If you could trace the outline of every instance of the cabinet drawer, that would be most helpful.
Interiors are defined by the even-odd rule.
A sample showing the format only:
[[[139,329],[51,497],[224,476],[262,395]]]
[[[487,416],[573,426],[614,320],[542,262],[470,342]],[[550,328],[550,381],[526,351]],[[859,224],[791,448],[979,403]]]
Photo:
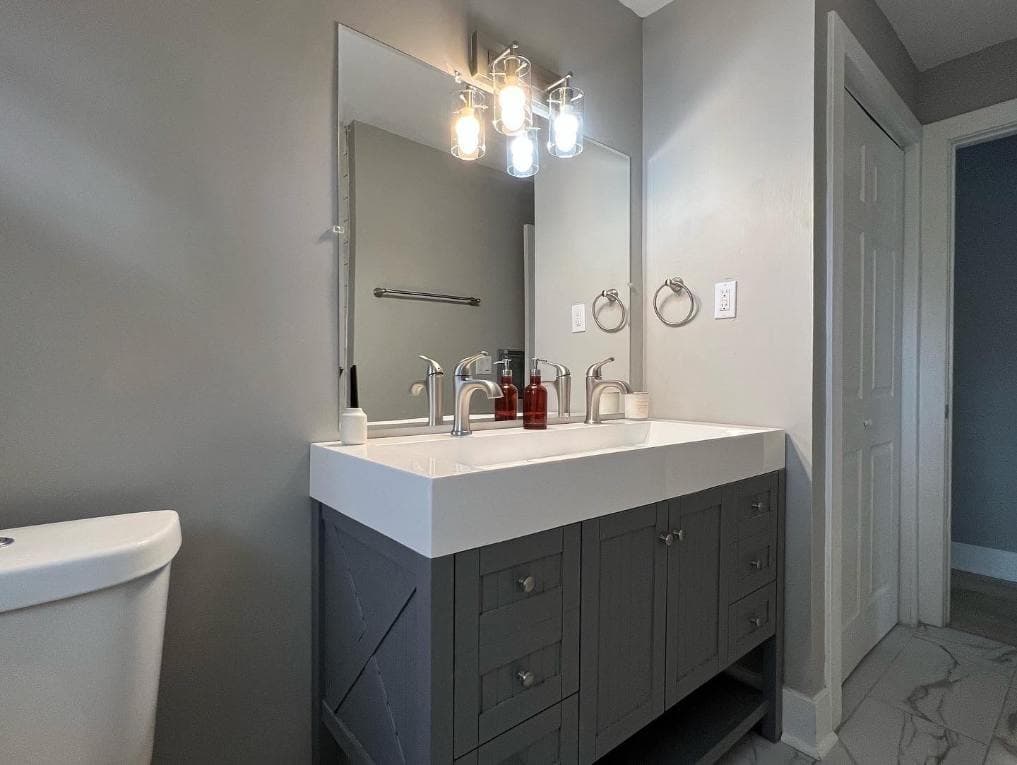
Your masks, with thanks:
[[[740,538],[736,544],[732,546],[733,557],[732,582],[729,600],[733,602],[758,589],[776,578],[776,533],[770,533],[750,537]]]
[[[578,689],[579,600],[578,595],[579,559],[579,526],[553,530],[456,555],[455,630],[454,753],[458,756],[490,740],[562,700]]]
[[[578,758],[577,736],[578,732],[577,696],[572,696],[531,718],[455,761],[455,765],[501,765],[505,764],[546,765],[576,765]]]
[[[737,532],[738,538],[752,537],[776,532],[778,509],[777,483],[774,475],[764,475],[740,482],[735,487],[735,514],[737,521]]]
[[[734,659],[741,656],[774,634],[776,621],[776,584],[770,584],[735,603],[729,607],[729,659]]]

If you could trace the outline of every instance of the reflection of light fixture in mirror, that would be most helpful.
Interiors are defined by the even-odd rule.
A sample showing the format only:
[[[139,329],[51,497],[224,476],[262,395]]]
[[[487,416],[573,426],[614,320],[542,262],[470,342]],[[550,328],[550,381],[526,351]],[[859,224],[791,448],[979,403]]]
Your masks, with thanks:
[[[451,154],[461,160],[474,160],[482,158],[486,151],[485,124],[483,114],[486,108],[486,98],[483,92],[470,85],[465,85],[462,89],[456,92],[453,110],[451,137]],[[461,79],[457,74],[457,83]]]
[[[539,151],[538,146],[539,128],[532,127],[527,130],[507,139],[507,171],[510,175],[521,178],[533,177],[539,171]]]
[[[549,122],[547,148],[551,155],[560,158],[568,158],[576,156],[582,152],[583,144],[584,103],[582,90],[570,85],[572,73],[570,72],[548,88],[548,102]]]
[[[529,129],[532,125],[532,107],[530,83],[531,66],[529,60],[517,54],[518,43],[514,42],[490,63],[490,70],[495,98],[494,126],[497,131],[506,135],[515,135]]]

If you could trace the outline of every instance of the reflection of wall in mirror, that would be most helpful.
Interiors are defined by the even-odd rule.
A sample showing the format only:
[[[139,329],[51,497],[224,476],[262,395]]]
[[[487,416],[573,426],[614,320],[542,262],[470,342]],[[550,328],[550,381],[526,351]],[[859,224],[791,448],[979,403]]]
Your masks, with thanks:
[[[508,176],[504,171],[458,160],[448,154],[358,121],[351,130],[354,300],[353,309],[354,361],[358,364],[361,404],[372,421],[426,417],[426,401],[408,394],[411,382],[422,377],[426,364],[416,356],[420,352],[438,360],[445,368],[445,413],[452,413],[452,370],[458,359],[482,349],[524,348],[523,286],[523,226],[533,221],[533,183]],[[382,287],[480,297],[480,307],[375,297],[372,290]],[[472,408],[476,412],[491,412],[492,406],[478,395]]]
[[[616,288],[628,307],[632,307],[629,285],[630,256],[629,158],[588,140],[582,154],[575,158],[563,160],[548,158],[535,178],[535,255],[534,260],[535,354],[568,365],[573,375],[572,409],[575,414],[584,411],[583,374],[590,364],[612,355],[617,360],[603,369],[606,378],[630,380],[630,336],[628,328],[612,335],[598,329],[591,314],[593,298],[605,289]],[[586,304],[587,328],[584,333],[571,333],[571,305]],[[620,317],[619,308],[597,303],[604,326],[613,327]],[[619,397],[613,393],[604,395],[602,412],[620,411]]]

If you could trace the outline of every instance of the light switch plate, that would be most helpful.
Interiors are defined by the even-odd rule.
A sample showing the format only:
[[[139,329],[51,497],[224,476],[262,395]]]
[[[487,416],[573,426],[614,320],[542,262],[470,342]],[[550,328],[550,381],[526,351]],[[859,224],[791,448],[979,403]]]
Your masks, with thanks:
[[[490,356],[481,357],[475,366],[476,373],[482,375],[492,373],[492,360]]]
[[[582,304],[573,304],[571,311],[571,329],[572,333],[586,332],[586,305]]]
[[[720,282],[715,284],[715,302],[714,319],[736,318],[737,290],[737,281],[732,280],[730,281]]]

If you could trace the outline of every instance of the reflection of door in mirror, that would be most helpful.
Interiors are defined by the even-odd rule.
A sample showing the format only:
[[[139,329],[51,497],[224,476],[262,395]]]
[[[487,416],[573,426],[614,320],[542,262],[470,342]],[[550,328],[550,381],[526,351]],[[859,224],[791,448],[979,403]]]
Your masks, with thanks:
[[[355,275],[352,320],[356,359],[361,372],[360,403],[372,419],[406,419],[420,417],[427,404],[409,394],[410,383],[423,375],[425,364],[417,356],[420,352],[439,360],[446,367],[444,401],[452,402],[452,368],[459,359],[483,349],[522,349],[524,344],[523,258],[524,226],[533,222],[533,185],[477,163],[465,163],[443,152],[358,121],[347,130],[351,185],[352,270]],[[374,297],[377,287],[480,298],[479,306],[424,300]],[[477,396],[473,409],[478,412],[492,411],[490,402]]]

